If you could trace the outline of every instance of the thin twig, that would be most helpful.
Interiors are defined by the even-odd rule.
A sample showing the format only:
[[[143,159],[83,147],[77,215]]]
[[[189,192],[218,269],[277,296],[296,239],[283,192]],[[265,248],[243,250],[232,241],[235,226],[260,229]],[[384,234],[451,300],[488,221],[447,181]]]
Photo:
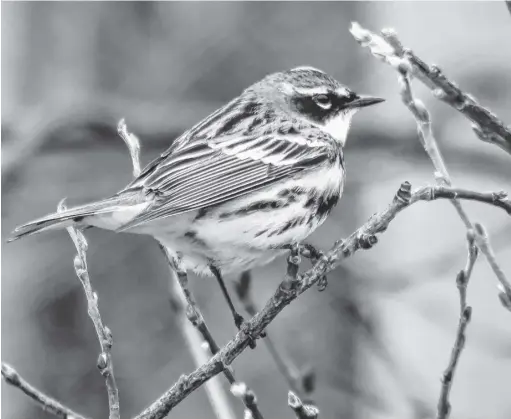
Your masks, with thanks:
[[[132,160],[133,173],[133,177],[136,178],[140,175],[141,171],[140,160],[140,143],[137,137],[132,133],[128,132],[127,126],[123,117],[119,122],[117,128],[118,134],[123,140],[127,146]]]
[[[98,303],[98,296],[93,290],[90,281],[86,258],[87,242],[83,234],[79,229],[72,227],[68,227],[67,230],[77,250],[77,254],[74,259],[74,265],[76,273],[83,287],[88,304],[88,313],[94,325],[101,348],[101,352],[97,361],[97,365],[102,375],[105,379],[108,394],[109,410],[109,419],[120,419],[119,395],[114,375],[111,351],[113,340],[112,334],[109,328],[103,324],[99,310]],[[66,207],[63,199],[58,206],[58,212],[64,211]]]
[[[386,30],[383,37],[376,34],[362,27],[357,23],[353,21],[350,31],[353,36],[363,47],[368,47],[373,55],[397,69],[404,62],[408,65],[413,76],[417,78],[429,88],[437,98],[443,101],[451,106],[473,122],[473,130],[481,140],[494,144],[511,154],[511,126],[508,126],[489,110],[478,103],[473,96],[463,91],[454,83],[447,78],[437,66],[427,64],[410,50],[403,47],[394,31]],[[392,32],[394,34],[391,42],[384,36]]]
[[[382,38],[362,28],[357,24],[353,24],[351,30],[355,38],[364,46],[369,46],[374,56],[381,58],[393,66],[399,73],[400,94],[403,102],[414,116],[416,121],[420,140],[434,166],[436,178],[440,186],[445,185],[452,186],[452,182],[433,134],[430,115],[423,103],[414,97],[412,92],[410,78],[414,70],[413,61],[409,60],[394,30],[389,29],[382,31]],[[493,251],[490,246],[488,236],[483,226],[480,231],[485,231],[486,240],[480,236],[479,231],[470,219],[457,198],[467,197],[466,191],[458,190],[450,200],[468,231],[476,232],[476,244],[483,243],[481,250],[492,267],[502,285],[499,295],[500,299],[505,308],[511,307],[511,290],[503,272],[496,262]],[[511,203],[505,192],[498,192],[494,194],[475,197],[469,199],[482,200],[502,208],[509,213]]]
[[[75,412],[49,396],[45,394],[30,384],[18,374],[19,373],[9,365],[2,362],[1,371],[3,379],[9,384],[19,389],[38,404],[43,410],[63,419],[88,419],[84,416]]]
[[[471,318],[472,308],[467,305],[467,286],[475,263],[478,255],[478,249],[475,243],[475,235],[474,231],[467,232],[468,252],[466,267],[458,273],[456,280],[460,301],[460,316],[455,339],[448,365],[441,378],[441,391],[437,409],[437,419],[447,419],[451,411],[451,406],[449,400],[449,396],[458,362],[466,341],[466,329]]]
[[[295,394],[291,390],[288,393],[288,405],[292,408],[295,413],[297,419],[314,419],[318,418],[319,412],[318,408],[315,406],[302,403],[301,399]]]
[[[489,241],[489,237],[484,227],[480,224],[476,222],[475,227],[476,234],[475,238],[477,245],[485,256],[488,262],[499,282],[499,298],[503,306],[511,312],[511,285],[505,274],[497,262],[496,257]]]
[[[305,369],[301,371],[296,367],[286,354],[283,354],[282,352],[273,341],[266,330],[263,341],[282,376],[286,379],[291,390],[300,397],[306,397],[314,391],[315,375],[312,369]],[[251,290],[251,274],[249,270],[242,273],[239,279],[235,284],[236,292],[246,312],[252,317],[257,314],[257,310]],[[288,258],[288,275],[289,277],[289,269],[293,270],[295,268],[289,268],[289,265],[296,261]],[[297,272],[294,277],[296,281]]]
[[[257,398],[254,392],[243,382],[231,384],[231,391],[233,395],[241,399],[245,406],[244,419],[262,419],[261,412],[260,414],[257,402]]]
[[[171,304],[174,312],[177,316],[178,323],[189,351],[197,367],[207,362],[209,357],[206,355],[209,351],[209,344],[208,348],[204,348],[203,341],[203,337],[189,320],[187,316],[187,302],[182,289],[179,284],[176,272],[170,268],[169,290],[171,297]],[[227,394],[222,385],[219,377],[214,377],[205,384],[205,390],[216,417],[220,419],[232,419],[237,418],[232,410],[228,399]]]
[[[384,232],[395,217],[404,209],[419,201],[429,201],[430,197],[422,193],[412,193],[410,183],[404,181],[388,208],[374,215],[361,227],[354,232],[345,241],[338,241],[310,270],[297,276],[298,286],[290,290],[286,290],[282,282],[274,294],[254,317],[245,323],[242,329],[214,356],[205,364],[188,375],[182,375],[176,383],[153,403],[137,416],[136,419],[162,419],[178,404],[210,378],[220,373],[238,357],[246,348],[255,336],[259,336],[283,309],[300,295],[319,281],[321,277],[329,273],[342,262],[359,250],[368,248],[376,243],[374,235]]]

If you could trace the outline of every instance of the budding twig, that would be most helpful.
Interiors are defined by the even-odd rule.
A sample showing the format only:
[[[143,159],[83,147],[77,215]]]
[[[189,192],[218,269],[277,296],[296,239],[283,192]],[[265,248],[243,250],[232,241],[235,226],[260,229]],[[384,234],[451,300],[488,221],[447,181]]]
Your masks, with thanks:
[[[188,305],[183,291],[180,286],[177,274],[174,270],[170,269],[169,288],[171,299],[171,303],[173,310],[177,315],[179,325],[189,351],[193,358],[197,367],[208,361],[208,357],[210,345],[205,348],[203,344],[204,338],[197,329],[189,318],[188,314],[192,317],[193,315],[190,310],[186,310]],[[220,381],[219,377],[214,377],[205,384],[205,390],[213,410],[219,419],[232,419],[237,418],[231,408],[227,395]]]
[[[119,396],[113,370],[113,366],[111,354],[111,350],[113,342],[112,334],[109,328],[103,324],[99,310],[98,303],[98,295],[93,290],[90,282],[86,258],[86,253],[88,245],[84,235],[79,229],[72,227],[68,227],[67,230],[77,250],[77,254],[74,259],[74,265],[76,273],[83,287],[88,304],[88,313],[94,325],[101,348],[101,352],[98,358],[97,365],[101,373],[105,379],[108,395],[109,409],[109,419],[120,419]],[[63,212],[66,208],[63,200],[59,203],[57,212]]]
[[[488,262],[499,282],[499,298],[503,306],[511,312],[511,285],[505,274],[496,261],[496,257],[489,241],[489,237],[484,227],[480,224],[476,222],[475,228],[476,232],[475,239],[477,244],[481,251],[485,256]]]
[[[87,419],[86,417],[75,412],[49,396],[45,394],[30,384],[19,375],[18,372],[8,365],[2,362],[1,368],[2,378],[9,384],[20,389],[22,391],[39,405],[43,410],[63,419]]]
[[[257,398],[254,392],[245,385],[247,384],[240,382],[242,383],[233,383],[231,386],[231,390],[232,394],[242,400],[246,408],[245,407],[244,419],[262,419],[262,415],[259,411],[257,403]]]
[[[420,140],[434,166],[437,183],[441,186],[445,185],[452,186],[452,182],[432,131],[431,120],[429,113],[422,102],[414,97],[411,87],[410,77],[413,67],[410,62],[403,59],[401,62],[392,62],[399,74],[400,91],[403,102],[413,115],[416,121]],[[502,287],[499,297],[506,308],[511,305],[511,290],[502,270],[497,263],[493,251],[490,247],[485,229],[481,225],[480,229],[475,228],[476,236],[481,236],[479,230],[483,231],[486,238],[476,237],[476,244],[482,243],[481,251],[485,256],[501,283]],[[485,196],[471,197],[477,200],[483,200],[494,205],[499,206],[510,213],[511,202],[503,191],[491,194],[482,194]],[[383,39],[377,36],[379,43],[383,43],[393,50],[397,56],[402,55],[404,50],[394,30],[386,30],[382,32]],[[450,200],[468,231],[474,231],[474,225],[457,198],[461,198],[462,190],[459,194],[455,193]],[[366,34],[375,43],[373,33]],[[355,26],[355,33],[359,33],[361,29]],[[377,51],[383,50],[381,46]]]
[[[299,397],[291,391],[289,391],[288,396],[288,405],[292,408],[295,413],[297,419],[314,419],[318,418],[319,412],[318,408],[311,405],[303,404]]]
[[[247,322],[247,326],[252,332],[252,337],[241,331],[204,365],[189,374],[185,375],[154,402],[136,417],[136,419],[162,419],[178,404],[197,388],[212,377],[223,371],[226,365],[230,365],[249,345],[253,336],[260,335],[282,310],[300,295],[315,284],[324,276],[337,267],[343,260],[348,258],[362,248],[359,239],[362,235],[371,236],[384,232],[397,215],[406,208],[420,201],[427,201],[431,199],[423,193],[412,192],[410,183],[404,182],[399,189],[390,205],[384,210],[374,215],[362,226],[344,240],[338,242],[310,269],[306,272],[297,276],[298,286],[291,290],[287,290],[280,284],[275,292],[260,311]]]
[[[475,263],[478,255],[478,249],[475,243],[475,235],[474,231],[469,230],[467,234],[468,252],[466,267],[458,273],[456,280],[460,301],[460,316],[455,339],[448,366],[442,375],[441,382],[442,386],[439,400],[437,408],[437,419],[446,419],[450,416],[451,406],[449,400],[449,396],[458,362],[466,341],[466,329],[471,318],[472,308],[468,306],[466,297],[467,291],[467,286]]]
[[[185,315],[189,322],[202,337],[212,355],[214,355],[220,350],[209,329],[190,289],[186,272],[183,271],[178,263],[161,243],[159,243],[161,249],[165,255],[169,264],[173,282],[179,286],[177,294],[180,301],[181,309],[184,309]],[[215,392],[210,391],[209,393],[211,404],[216,411],[228,411],[224,401],[225,397],[224,392],[218,393],[218,389],[215,385]],[[249,400],[247,405],[245,398],[241,398],[245,405],[245,407],[255,414],[254,419],[262,419],[262,414],[258,411],[258,407],[255,401]],[[233,371],[229,366],[226,366],[223,372],[230,385],[234,385],[236,381]],[[196,349],[190,348],[198,366],[203,365],[201,361],[195,357]],[[219,415],[220,419],[228,416]],[[253,390],[247,389],[252,394]]]
[[[305,397],[314,391],[315,376],[313,371],[309,368],[301,371],[293,364],[289,357],[282,353],[282,352],[273,341],[266,330],[263,341],[267,348],[279,371],[286,380],[292,391],[302,397]],[[257,309],[251,291],[251,274],[249,270],[242,273],[239,279],[235,284],[235,290],[246,312],[251,316],[257,315]],[[288,280],[289,272],[285,279]]]
[[[495,144],[511,155],[511,126],[507,126],[492,112],[478,103],[473,96],[463,91],[445,76],[437,66],[427,64],[410,50],[403,47],[395,32],[390,30],[384,31],[383,37],[376,34],[362,27],[357,23],[353,21],[350,31],[356,40],[364,47],[368,47],[374,56],[397,69],[404,64],[409,67],[411,74],[418,79],[430,89],[437,98],[448,104],[473,122],[473,129],[476,135],[483,141]],[[394,34],[389,40],[388,36],[390,33]]]

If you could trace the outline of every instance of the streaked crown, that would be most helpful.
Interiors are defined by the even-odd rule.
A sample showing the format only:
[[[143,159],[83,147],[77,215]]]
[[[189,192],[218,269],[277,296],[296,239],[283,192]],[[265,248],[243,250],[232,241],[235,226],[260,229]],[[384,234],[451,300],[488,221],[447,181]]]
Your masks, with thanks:
[[[275,104],[280,110],[307,121],[323,129],[344,144],[352,116],[363,107],[382,102],[380,98],[360,96],[321,70],[311,67],[298,67],[287,71],[271,74],[245,91],[253,92],[266,98],[268,102]]]

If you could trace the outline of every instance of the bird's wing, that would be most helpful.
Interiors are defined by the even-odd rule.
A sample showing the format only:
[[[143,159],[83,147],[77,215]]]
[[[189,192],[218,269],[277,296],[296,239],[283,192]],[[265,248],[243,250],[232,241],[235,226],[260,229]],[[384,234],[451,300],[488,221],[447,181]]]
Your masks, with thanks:
[[[309,130],[307,138],[290,123],[279,124],[279,131],[262,133],[239,132],[232,134],[215,135],[203,138],[195,138],[170,149],[158,159],[148,165],[139,178],[127,188],[142,188],[154,196],[153,203],[145,210],[118,230],[123,231],[149,221],[220,204],[247,194],[330,160],[335,159],[339,150],[332,146],[334,142],[328,135],[316,129]]]

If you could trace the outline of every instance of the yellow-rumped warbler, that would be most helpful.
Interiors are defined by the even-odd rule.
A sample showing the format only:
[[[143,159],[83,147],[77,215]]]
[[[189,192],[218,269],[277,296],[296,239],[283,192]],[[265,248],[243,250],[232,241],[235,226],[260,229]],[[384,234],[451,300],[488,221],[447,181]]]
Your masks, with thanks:
[[[322,71],[309,67],[300,67],[288,71],[272,74],[248,88],[238,97],[212,114],[175,140],[167,151],[150,163],[135,180],[113,197],[46,216],[14,229],[12,240],[41,231],[62,228],[72,225],[97,227],[110,230],[152,235],[168,248],[185,269],[201,274],[217,275],[221,273],[241,271],[267,263],[283,252],[286,245],[302,241],[323,222],[341,195],[345,176],[342,151],[353,115],[360,108],[381,102],[380,98],[359,96]]]

